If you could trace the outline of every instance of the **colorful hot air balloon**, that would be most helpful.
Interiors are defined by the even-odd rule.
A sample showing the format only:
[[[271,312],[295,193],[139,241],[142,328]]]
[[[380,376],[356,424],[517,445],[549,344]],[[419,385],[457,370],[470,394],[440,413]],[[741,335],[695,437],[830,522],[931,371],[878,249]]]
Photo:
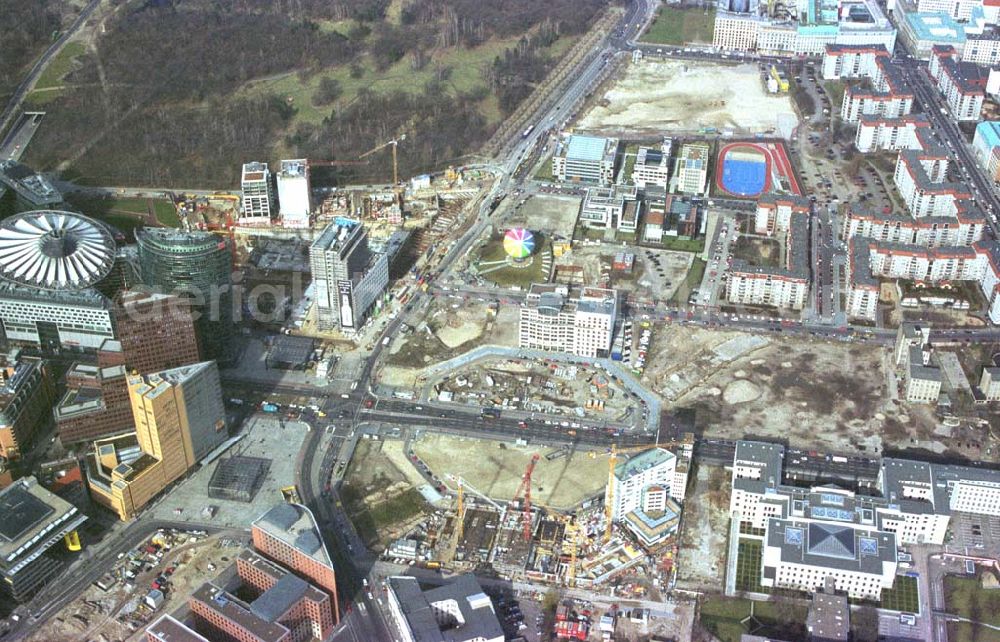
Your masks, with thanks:
[[[535,247],[535,241],[533,233],[523,228],[518,227],[509,229],[506,233],[503,240],[503,246],[506,253],[511,257],[518,260],[526,258],[531,255]]]

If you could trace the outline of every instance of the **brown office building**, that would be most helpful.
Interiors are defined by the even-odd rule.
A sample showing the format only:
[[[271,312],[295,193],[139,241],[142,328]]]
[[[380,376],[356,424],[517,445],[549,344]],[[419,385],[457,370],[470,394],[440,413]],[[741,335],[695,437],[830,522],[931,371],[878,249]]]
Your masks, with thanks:
[[[23,450],[31,441],[39,425],[47,419],[54,395],[52,383],[45,363],[36,358],[22,357],[15,352],[9,355],[0,355],[0,457],[12,460],[20,458]]]
[[[123,294],[115,308],[116,334],[128,369],[143,374],[179,367],[200,361],[197,340],[189,301],[181,297],[170,295],[131,291]]]
[[[64,444],[83,442],[131,432],[134,427],[126,377],[127,372],[147,374],[195,363],[199,360],[193,320],[187,300],[175,296],[126,291],[114,308],[117,340],[105,340],[97,354],[96,363],[75,362],[66,376],[67,391],[54,410],[59,436]]]
[[[241,582],[240,593],[250,600],[243,601],[213,582],[205,583],[191,595],[188,602],[194,621],[194,629],[209,639],[236,642],[305,642],[328,639],[335,625],[330,596],[289,571],[251,551],[242,551],[236,561],[237,576]]]
[[[169,614],[164,614],[146,629],[146,642],[210,642],[209,640]]]
[[[282,565],[325,592],[330,597],[335,623],[339,621],[339,609],[336,586],[336,576],[331,558],[320,536],[316,521],[308,508],[297,504],[281,503],[272,508],[252,524],[252,540],[254,548],[264,556]]]

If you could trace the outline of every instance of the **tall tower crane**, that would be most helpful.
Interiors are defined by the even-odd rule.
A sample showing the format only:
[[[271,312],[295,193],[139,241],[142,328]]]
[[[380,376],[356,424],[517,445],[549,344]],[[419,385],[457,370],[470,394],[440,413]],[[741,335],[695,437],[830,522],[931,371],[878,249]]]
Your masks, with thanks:
[[[531,477],[536,464],[540,458],[539,454],[535,453],[532,457],[522,477],[521,483],[511,501],[512,509],[523,493],[523,506],[522,511],[524,540],[529,541],[531,537]]]
[[[363,159],[383,149],[388,146],[392,145],[393,173],[393,184],[394,186],[398,185],[398,165],[397,148],[399,143],[406,139],[406,134],[402,134],[399,138],[391,140],[381,144],[359,156],[359,160]]]
[[[502,519],[505,509],[501,505],[473,487],[464,479],[450,473],[447,478],[457,484],[458,488],[457,516],[458,524],[456,530],[457,536],[457,540],[461,541],[464,527],[465,505],[465,490],[467,489],[497,509],[500,514]]]

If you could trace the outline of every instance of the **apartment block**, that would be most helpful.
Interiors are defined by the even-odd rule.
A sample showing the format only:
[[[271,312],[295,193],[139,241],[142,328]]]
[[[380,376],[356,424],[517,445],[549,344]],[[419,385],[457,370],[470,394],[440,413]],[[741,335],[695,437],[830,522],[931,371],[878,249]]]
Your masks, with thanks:
[[[979,387],[983,394],[987,402],[991,402],[1000,401],[1000,367],[984,367],[981,376]]]
[[[924,114],[911,114],[898,118],[890,118],[875,115],[861,114],[858,121],[858,127],[855,138],[855,146],[861,153],[871,153],[877,151],[898,151],[904,149],[913,149],[918,147],[917,137],[921,135],[930,135],[930,123]]]
[[[1000,121],[984,121],[977,125],[973,141],[973,150],[977,160],[986,171],[991,180],[996,181],[1000,180]]]
[[[587,287],[571,290],[563,285],[532,284],[520,311],[519,324],[519,346],[523,348],[564,352],[591,358],[609,356],[618,313],[618,295],[615,290]]]
[[[883,46],[870,44],[852,45],[841,45],[825,46],[823,65],[823,78],[829,80],[866,79],[865,85],[851,85],[846,88],[841,108],[841,117],[846,122],[857,122],[864,116],[876,116],[886,118],[899,118],[911,113],[914,95],[897,69],[892,66],[890,51]]]
[[[808,199],[797,195],[787,194],[763,194],[758,199],[754,225],[756,233],[771,236],[788,231],[791,227],[791,221],[794,214],[810,214],[810,203]]]
[[[800,197],[783,197],[760,199],[754,226],[777,233],[783,233],[785,245],[785,263],[776,267],[753,265],[742,259],[734,259],[727,269],[726,296],[728,302],[747,305],[758,305],[799,310],[806,306],[811,278],[809,262],[808,202]]]
[[[938,89],[947,102],[952,117],[959,121],[979,121],[986,93],[986,88],[990,70],[970,62],[960,60],[958,51],[950,45],[935,45],[932,49],[928,70],[931,76],[936,79]]]

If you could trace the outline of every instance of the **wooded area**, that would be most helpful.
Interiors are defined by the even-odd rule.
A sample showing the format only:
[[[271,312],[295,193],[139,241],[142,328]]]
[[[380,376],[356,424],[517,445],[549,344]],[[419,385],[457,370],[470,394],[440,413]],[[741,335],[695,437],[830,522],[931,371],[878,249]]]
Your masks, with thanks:
[[[407,142],[399,147],[403,175],[446,166],[451,160],[476,151],[497,126],[497,119],[514,110],[554,64],[547,49],[560,38],[584,32],[609,0],[509,0],[502,2],[463,0],[241,0],[222,4],[203,0],[151,0],[117,11],[93,50],[78,58],[61,95],[45,106],[49,114],[28,150],[27,162],[44,169],[65,166],[89,183],[109,185],[232,187],[242,162],[253,159],[274,161],[276,155],[350,159],[405,131]],[[430,62],[443,51],[513,40],[514,44],[479,70],[475,89],[458,89],[448,82],[455,68]],[[324,110],[306,123],[296,119],[298,106],[278,95],[240,93],[249,81],[289,76],[313,87],[305,106]],[[400,65],[430,71],[413,88],[402,78],[376,90],[356,86]],[[349,167],[337,180],[385,180],[391,165],[389,159],[377,154],[369,165]],[[350,69],[351,91],[325,73]]]
[[[56,0],[0,0],[0,51],[0,98],[5,104],[31,65],[52,41],[52,36],[60,29],[63,14],[73,13],[73,9]]]

